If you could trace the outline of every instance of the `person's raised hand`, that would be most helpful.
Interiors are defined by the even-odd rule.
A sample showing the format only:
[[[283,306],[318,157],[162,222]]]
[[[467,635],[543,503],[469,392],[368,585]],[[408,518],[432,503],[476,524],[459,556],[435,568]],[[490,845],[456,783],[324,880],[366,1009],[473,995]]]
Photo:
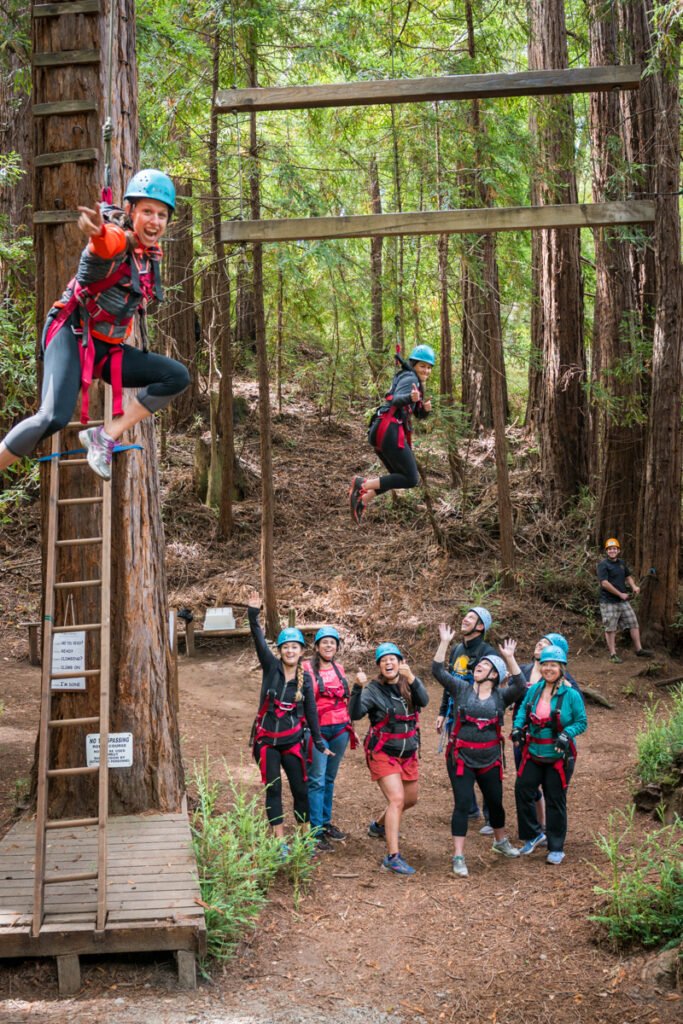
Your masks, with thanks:
[[[508,638],[499,645],[499,650],[504,660],[508,660],[514,657],[517,645],[517,641],[511,638]]]
[[[79,206],[80,215],[78,219],[78,226],[82,233],[90,237],[95,237],[102,234],[103,224],[100,203],[95,203],[95,210],[84,206]]]
[[[360,686],[364,686],[367,682],[367,676],[364,671],[360,670],[356,674],[356,681]]]
[[[444,641],[448,643],[454,638],[455,634],[454,630],[449,626],[443,622],[439,624],[439,635],[442,642]]]
[[[414,680],[415,676],[411,669],[409,665],[402,661],[398,668],[399,675],[407,680],[411,685]]]
[[[431,399],[428,399],[423,402],[423,408],[426,412],[430,413],[432,410],[432,403]]]
[[[420,399],[420,391],[417,385],[413,383],[411,391],[411,403],[417,403]]]
[[[250,592],[248,600],[248,607],[259,609],[261,608],[261,598],[259,592],[255,590]]]

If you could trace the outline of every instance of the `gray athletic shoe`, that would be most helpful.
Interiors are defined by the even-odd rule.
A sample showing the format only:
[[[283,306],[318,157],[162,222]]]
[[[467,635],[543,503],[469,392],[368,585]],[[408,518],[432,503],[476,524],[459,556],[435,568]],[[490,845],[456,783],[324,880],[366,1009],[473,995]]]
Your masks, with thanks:
[[[102,426],[88,429],[79,432],[79,441],[86,450],[88,464],[95,473],[105,480],[111,480],[111,467],[113,451],[116,444],[103,436]]]
[[[460,877],[468,877],[469,873],[466,864],[464,856],[458,855],[452,856],[452,873]]]
[[[494,852],[501,854],[507,857],[514,858],[519,857],[520,853],[519,849],[513,847],[508,837],[506,837],[499,841],[493,841],[492,848]]]

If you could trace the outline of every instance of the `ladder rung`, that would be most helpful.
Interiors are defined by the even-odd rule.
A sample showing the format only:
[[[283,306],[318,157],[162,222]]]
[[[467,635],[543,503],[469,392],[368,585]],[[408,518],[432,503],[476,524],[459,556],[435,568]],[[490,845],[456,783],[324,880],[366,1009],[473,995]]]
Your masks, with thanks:
[[[100,674],[100,669],[90,669],[88,670],[77,670],[66,672],[55,673],[50,676],[51,680],[80,678],[85,677],[92,677]]]
[[[96,537],[77,538],[66,540],[56,540],[56,547],[69,546],[76,546],[99,543],[100,545],[102,542],[102,536],[94,536]]]
[[[97,765],[90,767],[85,766],[72,768],[52,769],[48,770],[46,774],[48,777],[71,776],[91,774],[99,773],[99,766]]]
[[[66,426],[66,428],[75,428],[86,429],[86,426],[79,421],[70,421]],[[104,424],[104,420],[89,420],[87,427],[100,426]]]
[[[50,720],[47,725],[52,728],[68,727],[82,725],[94,725],[99,723],[99,716],[93,716],[91,717],[87,717],[67,719],[62,719]]]
[[[68,633],[80,631],[92,631],[101,629],[101,623],[90,623],[88,624],[82,624],[69,626],[53,627],[52,632],[55,633]]]
[[[70,506],[94,504],[101,504],[104,498],[100,495],[95,496],[82,498],[58,499],[57,504],[59,506]]]
[[[90,880],[94,880],[99,877],[97,872],[85,872],[68,875],[51,875],[45,876],[44,881],[45,885]]]
[[[96,817],[92,818],[68,819],[58,819],[45,822],[45,828],[49,830],[72,828],[91,826],[99,824],[99,819]]]
[[[61,467],[77,465],[87,465],[87,458],[69,458],[63,457],[58,460]]]
[[[89,579],[87,580],[78,580],[67,582],[54,583],[54,590],[61,590],[82,587],[99,586],[101,583],[101,579]]]

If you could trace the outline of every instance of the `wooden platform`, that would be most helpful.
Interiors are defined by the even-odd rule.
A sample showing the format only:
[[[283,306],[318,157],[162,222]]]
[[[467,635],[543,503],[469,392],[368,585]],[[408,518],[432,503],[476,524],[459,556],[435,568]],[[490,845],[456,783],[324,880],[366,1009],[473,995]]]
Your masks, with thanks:
[[[94,881],[57,884],[47,886],[44,921],[39,938],[31,938],[35,845],[35,822],[22,820],[0,841],[0,958],[57,956],[61,994],[76,991],[80,985],[78,956],[147,951],[174,951],[177,956],[180,985],[193,988],[196,983],[195,958],[206,951],[206,931],[195,862],[187,814],[185,813],[111,817],[108,827],[108,912],[105,930],[96,934],[96,890]],[[58,830],[48,835],[47,869],[50,874],[84,872],[97,866],[96,827],[73,830]]]

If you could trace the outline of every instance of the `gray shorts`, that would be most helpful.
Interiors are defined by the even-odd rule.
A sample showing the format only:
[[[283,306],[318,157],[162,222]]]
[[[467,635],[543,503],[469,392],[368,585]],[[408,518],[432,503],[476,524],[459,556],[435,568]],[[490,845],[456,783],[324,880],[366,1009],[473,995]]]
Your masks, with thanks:
[[[615,632],[619,630],[638,628],[638,621],[634,610],[629,601],[623,601],[619,603],[614,603],[600,602],[600,609],[603,625],[606,632]]]

